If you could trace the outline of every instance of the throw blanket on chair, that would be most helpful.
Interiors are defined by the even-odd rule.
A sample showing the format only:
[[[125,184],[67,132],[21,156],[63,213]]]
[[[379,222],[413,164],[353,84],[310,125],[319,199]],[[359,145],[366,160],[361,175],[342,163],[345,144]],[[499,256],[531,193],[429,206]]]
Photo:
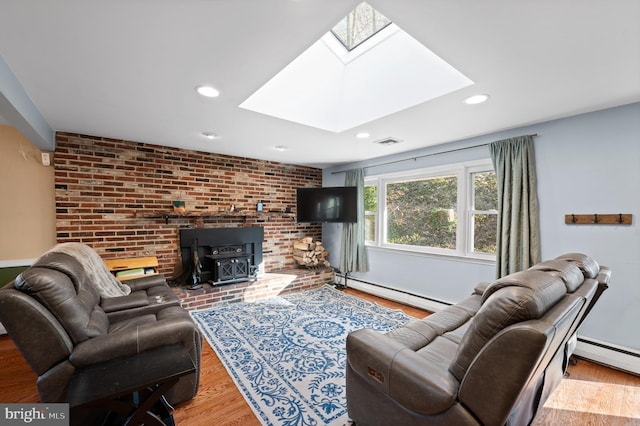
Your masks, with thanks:
[[[83,267],[88,279],[98,290],[101,296],[105,298],[122,296],[130,294],[131,288],[117,280],[108,269],[102,258],[90,247],[81,243],[68,242],[70,243],[60,243],[53,247],[49,252],[57,252],[66,254],[74,257]]]

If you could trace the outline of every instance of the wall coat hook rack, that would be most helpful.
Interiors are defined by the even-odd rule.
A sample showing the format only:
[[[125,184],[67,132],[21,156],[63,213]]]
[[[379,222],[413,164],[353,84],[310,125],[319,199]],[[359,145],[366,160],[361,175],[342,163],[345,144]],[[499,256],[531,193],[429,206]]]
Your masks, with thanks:
[[[596,213],[592,214],[565,214],[565,224],[581,224],[614,225],[632,225],[632,214],[625,214],[621,213],[613,214],[601,214]]]

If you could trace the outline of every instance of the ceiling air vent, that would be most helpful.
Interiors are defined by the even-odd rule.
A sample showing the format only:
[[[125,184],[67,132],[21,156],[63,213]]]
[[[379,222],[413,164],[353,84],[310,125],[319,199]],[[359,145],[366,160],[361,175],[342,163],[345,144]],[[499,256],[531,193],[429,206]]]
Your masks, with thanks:
[[[401,142],[402,141],[396,138],[389,137],[376,141],[374,141],[374,143],[382,145],[387,146],[393,145]]]

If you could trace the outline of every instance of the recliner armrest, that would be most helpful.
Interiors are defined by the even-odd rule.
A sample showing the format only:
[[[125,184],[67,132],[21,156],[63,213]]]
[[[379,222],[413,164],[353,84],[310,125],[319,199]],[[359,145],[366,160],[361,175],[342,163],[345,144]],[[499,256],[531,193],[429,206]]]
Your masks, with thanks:
[[[100,305],[106,314],[107,313],[146,306],[149,304],[148,298],[144,292],[133,292],[128,295],[108,298],[102,298]]]
[[[425,414],[436,414],[446,410],[454,404],[459,384],[450,372],[438,364],[380,333],[370,329],[362,329],[350,333],[347,338],[347,360],[352,370],[406,409]]]
[[[122,282],[131,288],[132,292],[146,289],[157,286],[162,286],[166,285],[166,280],[164,274],[155,274],[149,275],[142,276],[138,278],[133,278]]]
[[[486,282],[479,282],[474,288],[473,294],[479,295],[482,296],[487,287],[492,283]]]
[[[179,318],[174,317],[152,323],[148,323],[133,327],[126,328],[86,340],[76,345],[69,358],[70,362],[76,367],[82,367],[117,358],[133,355],[147,350],[169,345],[182,343],[189,351],[196,343],[198,333],[195,325],[189,317]]]

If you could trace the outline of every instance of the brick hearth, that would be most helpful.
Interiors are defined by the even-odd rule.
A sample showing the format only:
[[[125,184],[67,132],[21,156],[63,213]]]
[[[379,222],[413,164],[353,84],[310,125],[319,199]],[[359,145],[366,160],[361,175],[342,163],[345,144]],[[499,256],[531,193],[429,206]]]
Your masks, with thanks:
[[[297,269],[282,270],[270,273],[260,274],[257,281],[231,284],[220,286],[213,286],[204,283],[202,289],[194,290],[189,290],[183,287],[174,287],[174,291],[182,302],[182,306],[188,310],[196,310],[205,309],[222,302],[233,303],[258,300],[267,297],[293,292],[317,288],[333,280],[334,276],[333,269],[329,268],[317,269],[319,270]]]

